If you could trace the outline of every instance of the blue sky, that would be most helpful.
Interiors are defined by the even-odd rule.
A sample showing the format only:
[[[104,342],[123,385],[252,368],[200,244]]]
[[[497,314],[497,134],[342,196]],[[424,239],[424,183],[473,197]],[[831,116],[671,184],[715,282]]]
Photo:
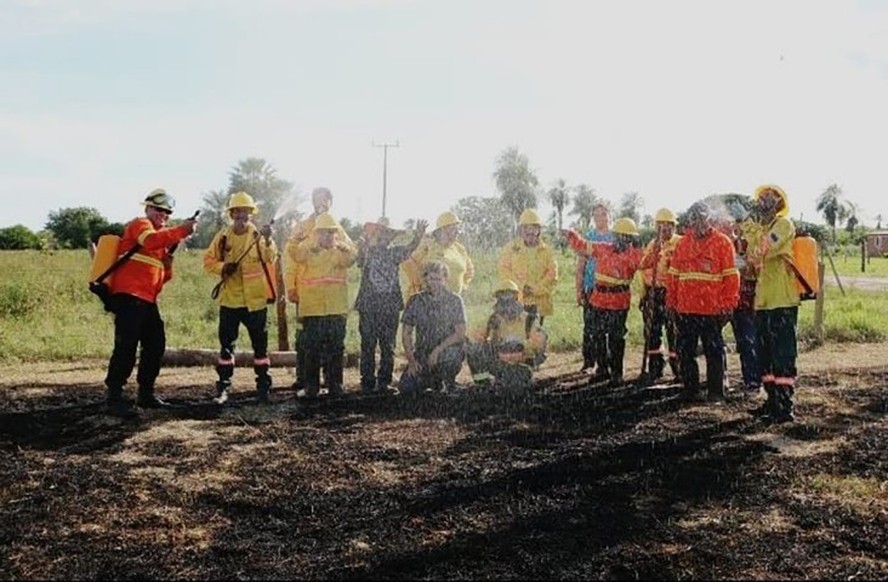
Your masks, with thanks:
[[[381,212],[382,152],[371,143],[398,140],[400,148],[389,150],[387,212],[394,222],[423,217],[432,220],[464,195],[496,196],[492,174],[497,154],[513,144],[526,154],[545,188],[561,177],[573,186],[584,182],[615,203],[624,192],[639,191],[650,214],[663,205],[680,211],[699,198],[715,192],[750,192],[760,183],[777,182],[789,192],[794,217],[815,218],[814,200],[831,182],[839,183],[866,223],[888,214],[888,166],[883,159],[888,147],[888,3],[844,1],[625,1],[193,0],[3,0],[0,13],[0,165],[12,203],[5,208],[0,227],[21,224],[40,230],[50,211],[73,206],[93,206],[111,221],[126,221],[141,212],[140,201],[154,187],[166,187],[186,213],[199,206],[203,192],[226,187],[228,169],[250,155],[265,158],[304,193],[325,184],[335,192],[334,214],[360,221],[377,219]]]

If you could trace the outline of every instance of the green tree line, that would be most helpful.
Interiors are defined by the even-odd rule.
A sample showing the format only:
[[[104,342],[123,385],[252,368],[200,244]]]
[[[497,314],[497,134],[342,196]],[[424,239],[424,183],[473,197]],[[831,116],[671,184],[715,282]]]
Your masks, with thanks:
[[[638,192],[625,192],[616,205],[599,195],[593,187],[584,183],[571,186],[562,178],[557,179],[547,188],[542,185],[527,156],[514,146],[505,149],[496,159],[492,178],[499,196],[469,196],[462,198],[451,208],[463,221],[463,240],[470,248],[494,248],[506,243],[511,237],[521,212],[528,208],[538,208],[542,198],[554,209],[548,218],[547,233],[551,240],[559,240],[557,233],[567,225],[583,231],[590,229],[594,206],[604,204],[615,218],[630,217],[641,227],[643,242],[653,234],[653,217],[642,213],[645,202]],[[202,194],[198,228],[186,244],[190,248],[205,248],[216,232],[226,224],[226,209],[231,193],[245,190],[256,200],[259,210],[256,220],[261,223],[273,222],[276,240],[282,244],[292,223],[301,217],[297,209],[305,197],[290,181],[280,177],[277,170],[263,158],[249,157],[236,163],[228,172],[228,183],[221,188],[210,190]],[[84,249],[104,234],[121,234],[125,225],[110,222],[93,207],[73,207],[50,211],[44,230],[36,233],[21,225],[0,229],[0,250],[51,249]],[[858,244],[869,229],[860,224],[857,205],[846,199],[840,186],[831,183],[818,198],[817,207],[832,235],[827,239],[823,227],[799,221],[800,226],[822,241],[841,246]],[[706,198],[709,202],[733,208],[741,207],[748,212],[748,197],[736,193]],[[361,225],[344,216],[340,222],[353,239],[361,236]],[[409,221],[403,227],[412,227]]]

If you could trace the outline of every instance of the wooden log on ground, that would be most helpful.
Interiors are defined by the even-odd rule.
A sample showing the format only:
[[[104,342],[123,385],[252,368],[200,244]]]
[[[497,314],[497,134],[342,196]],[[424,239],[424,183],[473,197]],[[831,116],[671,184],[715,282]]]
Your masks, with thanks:
[[[205,349],[167,348],[162,359],[162,365],[175,367],[202,366],[208,366],[215,367],[218,357],[218,350]],[[269,355],[271,367],[279,367],[296,368],[296,351],[271,351]],[[253,367],[253,353],[249,351],[238,351],[235,355],[235,367]],[[355,353],[346,353],[344,357],[344,367],[353,367],[358,365],[359,355]]]
[[[167,348],[162,359],[162,366],[180,366],[184,367],[193,366],[208,366],[215,367],[219,354],[218,350],[204,349]],[[286,367],[295,368],[296,362],[296,351],[274,351],[269,353],[271,367]],[[238,351],[235,355],[235,367],[253,367],[253,353],[249,351]]]

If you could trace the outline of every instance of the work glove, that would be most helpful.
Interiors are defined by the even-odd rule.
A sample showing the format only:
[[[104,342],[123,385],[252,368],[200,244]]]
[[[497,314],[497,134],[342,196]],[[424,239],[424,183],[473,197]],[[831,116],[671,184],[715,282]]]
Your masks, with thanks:
[[[266,239],[266,241],[270,240],[272,233],[272,227],[270,223],[264,225],[259,229],[259,233]]]
[[[237,263],[224,263],[221,274],[223,278],[227,278],[233,275],[237,271],[238,267]]]

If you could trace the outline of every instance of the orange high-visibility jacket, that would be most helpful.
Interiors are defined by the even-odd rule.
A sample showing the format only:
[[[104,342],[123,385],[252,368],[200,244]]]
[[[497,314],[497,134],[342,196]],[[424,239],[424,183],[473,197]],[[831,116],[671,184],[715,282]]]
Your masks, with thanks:
[[[669,262],[676,246],[681,238],[679,234],[673,234],[669,240],[662,243],[658,253],[655,254],[653,249],[656,240],[650,241],[645,248],[643,253],[643,257],[640,268],[642,272],[643,283],[645,287],[649,287],[653,284],[657,287],[665,287],[668,275]],[[654,273],[654,263],[656,263],[656,273]],[[652,281],[655,274],[656,276],[656,281]]]
[[[738,270],[735,264],[733,243],[726,235],[710,227],[709,232],[700,239],[687,231],[678,243],[672,256],[668,272],[666,305],[683,314],[711,315],[722,314],[733,311],[737,304],[739,295],[740,279]]]
[[[629,310],[631,299],[630,284],[640,264],[642,256],[641,250],[633,246],[627,247],[620,251],[616,250],[614,243],[610,242],[590,242],[574,231],[570,231],[568,242],[573,249],[596,259],[595,285],[588,297],[590,305],[595,308],[613,310]]]
[[[115,271],[110,286],[111,293],[120,293],[132,295],[154,304],[165,283],[172,278],[172,266],[165,268],[164,261],[169,255],[168,248],[186,238],[189,234],[187,227],[179,226],[156,230],[148,218],[142,217],[133,220],[125,227],[118,249],[118,256],[121,256],[137,244],[141,244],[141,249]]]

